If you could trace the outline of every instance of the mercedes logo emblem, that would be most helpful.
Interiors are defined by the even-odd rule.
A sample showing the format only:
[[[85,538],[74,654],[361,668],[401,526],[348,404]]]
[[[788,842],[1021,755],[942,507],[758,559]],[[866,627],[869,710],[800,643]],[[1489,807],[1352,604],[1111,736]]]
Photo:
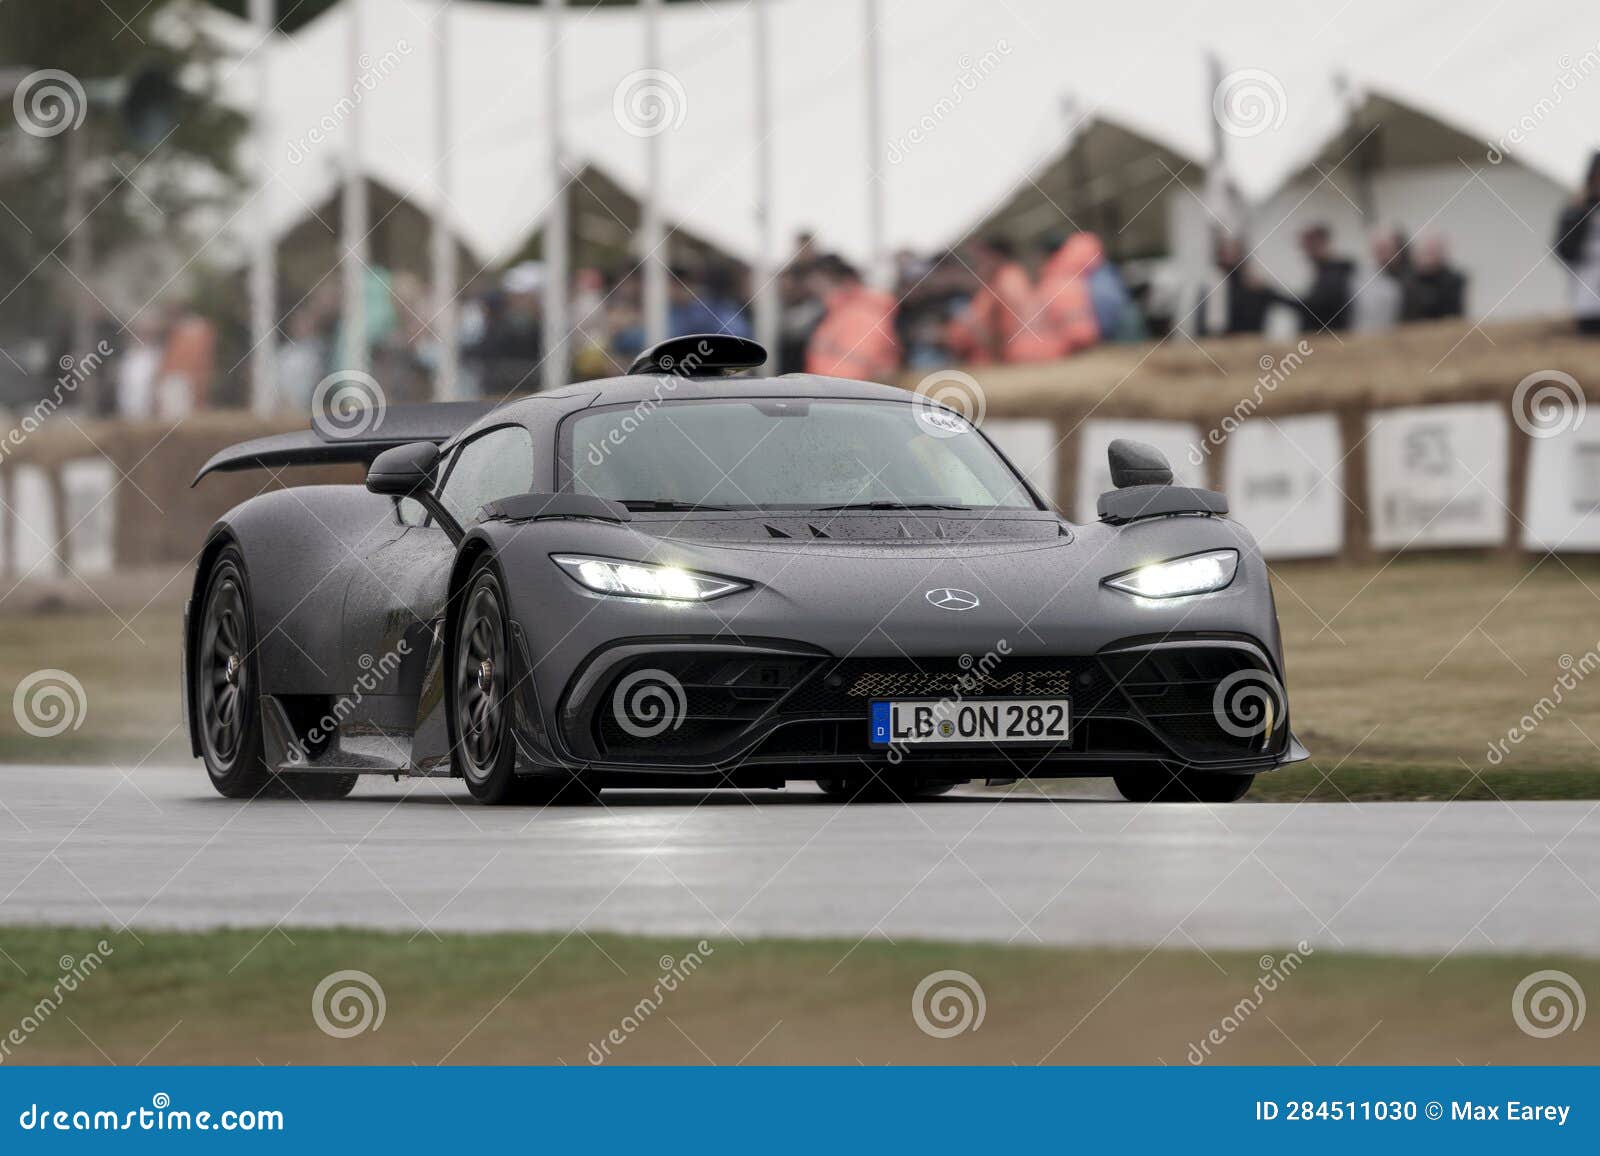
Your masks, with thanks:
[[[964,589],[943,587],[928,590],[925,594],[926,600],[935,607],[946,610],[957,611],[969,610],[978,606],[980,601],[976,595]]]

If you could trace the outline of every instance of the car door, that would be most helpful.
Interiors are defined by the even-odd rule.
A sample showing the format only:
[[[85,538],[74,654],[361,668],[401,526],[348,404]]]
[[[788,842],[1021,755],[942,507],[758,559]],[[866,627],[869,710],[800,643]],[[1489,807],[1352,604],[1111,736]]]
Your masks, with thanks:
[[[413,729],[429,651],[443,625],[448,578],[456,553],[456,537],[416,501],[398,500],[394,516],[403,528],[396,536],[377,540],[362,556],[346,589],[343,685],[354,688],[360,700],[346,705],[342,732],[355,737],[390,737],[397,743]],[[532,438],[522,426],[510,425],[487,430],[452,450],[441,467],[434,495],[461,528],[472,525],[483,503],[531,489],[533,470]]]

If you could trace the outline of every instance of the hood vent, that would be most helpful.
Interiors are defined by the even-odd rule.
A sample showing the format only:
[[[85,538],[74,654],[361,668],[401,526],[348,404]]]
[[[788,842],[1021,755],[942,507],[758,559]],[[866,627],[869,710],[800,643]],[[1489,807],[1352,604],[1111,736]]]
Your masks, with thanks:
[[[830,516],[826,519],[778,516],[750,517],[675,517],[656,520],[635,515],[630,527],[640,532],[677,540],[734,543],[827,541],[834,543],[874,543],[905,546],[923,542],[942,545],[1028,542],[1050,544],[1073,539],[1072,531],[1053,516],[1042,514],[1030,516],[919,517],[851,513]]]

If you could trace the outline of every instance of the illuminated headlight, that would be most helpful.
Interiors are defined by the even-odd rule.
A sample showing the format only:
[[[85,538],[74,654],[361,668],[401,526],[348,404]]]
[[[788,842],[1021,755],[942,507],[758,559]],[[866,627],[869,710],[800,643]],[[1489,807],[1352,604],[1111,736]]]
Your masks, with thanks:
[[[553,555],[552,560],[583,586],[595,592],[620,596],[681,601],[707,601],[748,587],[748,583],[712,576],[674,567],[585,556]]]
[[[1146,566],[1104,579],[1105,584],[1121,591],[1146,598],[1171,598],[1211,592],[1227,587],[1235,577],[1239,552],[1230,548],[1190,555]]]

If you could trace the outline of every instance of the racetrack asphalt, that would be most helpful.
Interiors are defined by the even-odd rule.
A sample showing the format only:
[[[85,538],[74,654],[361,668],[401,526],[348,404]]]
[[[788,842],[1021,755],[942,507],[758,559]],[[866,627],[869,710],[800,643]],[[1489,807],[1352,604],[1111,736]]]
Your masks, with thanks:
[[[293,800],[228,801],[213,794],[198,763],[181,769],[0,766],[0,923],[107,924],[114,927],[332,926],[448,931],[538,930],[753,936],[877,937],[1147,947],[1286,947],[1304,939],[1315,947],[1446,955],[1458,951],[1558,950],[1600,954],[1600,802],[1411,802],[1136,806],[1112,801],[1103,782],[1084,781],[1080,799],[970,792],[912,805],[839,805],[806,786],[782,792],[606,792],[601,805],[492,809],[474,805],[456,781],[367,779],[347,800],[309,804]]]

